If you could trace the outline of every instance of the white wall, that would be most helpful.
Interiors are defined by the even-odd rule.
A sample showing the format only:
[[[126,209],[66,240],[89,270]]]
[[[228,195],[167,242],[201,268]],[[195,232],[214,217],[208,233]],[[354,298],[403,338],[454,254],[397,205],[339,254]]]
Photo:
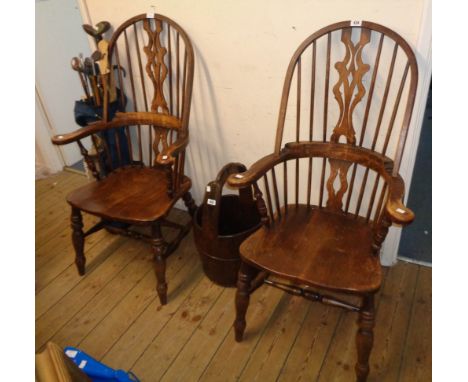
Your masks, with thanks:
[[[40,148],[42,152],[48,151],[51,156],[56,155],[56,150],[50,142],[50,135],[54,134],[71,132],[77,128],[73,114],[74,101],[81,98],[83,92],[77,75],[70,67],[71,58],[82,52],[86,57],[91,53],[86,36],[81,27],[82,23],[81,15],[76,0],[44,0],[36,2],[35,23],[35,41],[36,45],[35,70],[36,89],[42,104],[37,104],[37,94],[36,98],[36,109],[42,108],[41,113],[46,115],[48,120],[48,130],[36,128],[36,134],[46,134],[40,137]],[[76,144],[60,147],[64,164],[70,165],[82,159]]]
[[[424,60],[424,52],[417,52],[422,40],[421,31],[423,16],[430,2],[423,0],[388,1],[364,0],[297,0],[293,2],[260,0],[255,1],[237,0],[204,0],[195,2],[186,0],[171,1],[161,0],[157,2],[140,0],[130,2],[123,0],[80,0],[84,19],[93,24],[106,19],[115,27],[132,16],[149,11],[152,4],[157,6],[155,10],[172,18],[184,28],[192,40],[195,51],[195,77],[190,126],[191,140],[188,151],[188,163],[187,172],[193,181],[193,194],[199,203],[206,183],[214,178],[221,166],[230,161],[240,161],[248,166],[262,156],[272,152],[281,92],[286,69],[293,52],[304,39],[319,28],[338,21],[353,19],[373,21],[391,28],[404,37],[416,52],[419,60]],[[396,250],[398,243],[398,234],[392,233],[383,256],[383,263],[390,264],[396,259]],[[412,168],[411,159],[407,156],[402,167],[407,172],[403,174],[409,184]],[[408,137],[408,145],[419,138],[419,128],[412,126],[414,133]],[[420,63],[420,78],[427,77],[428,66]],[[424,95],[419,94],[417,104],[425,104]]]
[[[60,152],[57,147],[52,145],[50,141],[50,136],[54,134],[52,133],[50,123],[44,111],[44,109],[36,87],[35,98],[35,138],[36,154],[35,158],[36,162],[36,178],[42,177],[42,176],[60,171],[63,168],[64,162]]]

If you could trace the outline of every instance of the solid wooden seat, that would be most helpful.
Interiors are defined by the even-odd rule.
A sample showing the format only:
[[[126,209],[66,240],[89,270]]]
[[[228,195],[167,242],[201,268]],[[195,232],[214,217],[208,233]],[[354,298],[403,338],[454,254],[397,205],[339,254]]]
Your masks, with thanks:
[[[106,178],[99,182],[93,182],[75,190],[67,196],[67,200],[72,206],[84,211],[108,220],[113,220],[133,224],[145,224],[150,223],[165,216],[180,197],[190,189],[191,185],[190,179],[184,176],[177,194],[172,197],[168,196],[166,176],[164,169],[144,167],[128,167],[119,169],[113,172]]]
[[[268,229],[260,229],[243,242],[240,248],[240,252],[243,260],[272,274],[283,277],[297,283],[338,291],[361,292],[373,292],[380,288],[381,281],[381,269],[379,258],[373,255],[372,248],[372,227],[362,219],[357,219],[353,216],[348,216],[304,205],[290,205],[284,219],[277,222]]]

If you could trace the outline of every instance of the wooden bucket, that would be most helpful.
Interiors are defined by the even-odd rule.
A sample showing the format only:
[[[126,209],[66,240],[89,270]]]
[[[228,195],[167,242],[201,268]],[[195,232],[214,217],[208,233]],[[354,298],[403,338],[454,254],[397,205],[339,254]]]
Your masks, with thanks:
[[[239,246],[246,238],[261,226],[260,217],[253,198],[251,187],[239,190],[239,195],[222,195],[223,186],[230,174],[247,171],[245,166],[239,163],[230,163],[222,168],[216,179],[207,185],[203,203],[197,210],[195,214],[193,224],[195,243],[201,259],[204,271],[208,278],[216,284],[226,287],[236,287],[237,275],[240,265]]]

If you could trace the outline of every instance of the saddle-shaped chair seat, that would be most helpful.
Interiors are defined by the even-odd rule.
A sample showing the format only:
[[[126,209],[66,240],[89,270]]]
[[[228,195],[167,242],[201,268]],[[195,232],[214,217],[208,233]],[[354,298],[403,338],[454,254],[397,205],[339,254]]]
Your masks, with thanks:
[[[125,167],[116,170],[99,182],[92,182],[71,192],[67,197],[67,201],[74,207],[107,220],[113,220],[131,224],[147,224],[165,216],[180,197],[190,189],[191,185],[190,179],[184,176],[177,194],[172,198],[168,196],[167,187],[167,178],[163,169],[143,167]]]
[[[296,283],[343,292],[374,292],[380,288],[382,277],[379,257],[372,254],[372,242],[373,234],[371,225],[362,218],[332,212],[312,206],[300,205],[289,205],[286,214],[283,207],[282,212],[283,218],[277,221],[268,229],[260,229],[243,242],[240,248],[240,252],[243,260],[258,268],[265,270],[270,273],[290,280]]]

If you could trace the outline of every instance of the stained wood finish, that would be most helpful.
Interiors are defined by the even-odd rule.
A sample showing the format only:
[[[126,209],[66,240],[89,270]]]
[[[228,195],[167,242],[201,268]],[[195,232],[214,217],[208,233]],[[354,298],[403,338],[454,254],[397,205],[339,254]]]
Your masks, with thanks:
[[[170,287],[169,303],[162,308],[154,291],[155,275],[151,266],[152,260],[151,243],[126,239],[103,230],[86,239],[87,275],[79,278],[75,269],[72,244],[69,238],[69,211],[64,195],[89,181],[83,176],[66,172],[36,182],[36,263],[36,284],[42,286],[36,290],[36,352],[41,351],[50,339],[60,346],[76,346],[113,368],[131,370],[143,381],[172,381],[176,380],[216,382],[222,377],[222,381],[292,381],[347,382],[353,379],[356,359],[355,340],[357,314],[289,295],[275,288],[260,288],[250,296],[245,337],[242,343],[236,343],[230,325],[235,314],[234,304],[235,290],[216,286],[205,277],[197,255],[192,234],[183,240],[178,250],[166,260],[166,276]],[[431,380],[431,269],[408,263],[399,262],[391,269],[383,268],[381,293],[376,294],[375,307],[374,349],[370,356],[369,380],[391,382],[423,382]],[[188,218],[186,212],[172,208],[169,219],[184,225]],[[94,217],[84,213],[83,224],[91,224]],[[49,217],[62,224],[50,226]]]
[[[289,212],[281,223],[273,226],[267,230],[263,229],[256,232],[241,244],[240,251],[245,261],[257,268],[264,269],[270,273],[287,279],[296,283],[338,291],[344,291],[356,293],[374,292],[380,288],[382,276],[378,257],[373,256],[372,241],[373,237],[371,227],[362,219],[357,220],[351,217],[344,217],[340,215],[323,209],[313,208],[312,210],[305,205],[289,205]]]
[[[167,17],[156,14],[152,19],[143,14],[129,19],[116,29],[110,41],[99,40],[101,80],[104,90],[104,102],[103,119],[68,134],[58,135],[52,138],[53,144],[60,145],[76,142],[91,173],[97,181],[77,189],[68,195],[67,200],[72,207],[73,242],[76,254],[76,262],[80,276],[85,273],[84,238],[104,228],[111,232],[150,242],[153,250],[158,294],[162,304],[167,302],[166,259],[177,247],[190,228],[189,224],[182,226],[165,220],[177,200],[183,200],[192,216],[197,208],[190,193],[191,181],[184,173],[185,151],[188,144],[188,129],[194,68],[193,48],[187,35],[179,25]],[[115,84],[120,88],[120,110],[127,108],[128,112],[119,112],[109,121],[109,104],[117,99]],[[98,223],[83,232],[81,210],[101,219]],[[171,243],[162,238],[161,226],[170,227],[179,231]],[[99,137],[101,133],[114,138],[115,150],[112,157],[110,146]],[[125,77],[119,69],[117,79],[112,69],[115,63],[119,67],[126,66]],[[149,233],[144,234],[131,228],[136,225],[148,227]],[[171,42],[177,40],[177,58],[174,63]],[[87,137],[91,137],[94,155],[82,140]],[[172,95],[178,93],[177,108],[173,105]],[[124,227],[116,225],[115,222],[126,223]],[[181,64],[184,68],[182,75],[178,69]],[[125,131],[123,135],[118,133],[118,129]],[[172,81],[176,72],[177,82]]]
[[[203,203],[197,211],[194,218],[194,231],[195,241],[203,266],[204,271],[208,278],[219,285],[227,287],[232,287],[236,286],[238,272],[240,264],[239,246],[249,235],[260,227],[260,218],[256,208],[252,193],[252,188],[246,188],[239,190],[239,195],[228,194],[223,196],[223,188],[229,175],[246,169],[241,163],[229,163],[220,170],[216,179],[207,185]]]
[[[338,307],[358,313],[356,381],[366,381],[370,371],[369,359],[374,341],[373,331],[375,318],[374,295],[382,286],[382,273],[378,255],[391,223],[408,224],[414,219],[414,213],[403,205],[404,184],[398,173],[414,102],[417,83],[417,66],[415,56],[404,39],[390,29],[374,23],[363,21],[360,27],[353,27],[347,21],[325,27],[307,38],[295,52],[288,68],[281,101],[274,152],[256,162],[247,171],[229,176],[228,183],[235,188],[253,187],[263,227],[244,241],[240,247],[242,263],[239,273],[235,300],[236,316],[234,323],[235,341],[242,341],[246,327],[246,317],[251,293],[258,288],[258,273],[264,283],[296,296]],[[390,43],[392,52],[389,66],[384,77],[383,97],[375,97],[374,90],[384,41]],[[310,103],[303,100],[303,78],[304,54],[311,50],[311,64]],[[295,109],[295,142],[283,142],[286,114]],[[318,135],[313,133],[315,104],[321,102],[323,106],[322,132]],[[314,165],[319,169],[316,204],[311,202]],[[310,119],[306,131],[309,140],[301,140],[301,115],[308,115]],[[323,98],[318,100],[321,92],[315,91],[317,73],[324,73]],[[356,111],[367,95],[362,124],[356,122]],[[395,86],[398,54],[403,60],[403,73]],[[344,298],[318,293],[312,287],[345,294]],[[395,123],[400,105],[405,109],[399,130]],[[333,105],[338,113],[333,129],[329,129]],[[291,89],[295,82],[296,93],[292,96],[295,107],[288,107]],[[390,140],[396,141],[396,151],[389,157],[388,150]],[[398,88],[393,106],[389,96],[392,86]],[[323,46],[324,58],[320,60],[317,54],[317,46]],[[301,174],[301,161],[305,162],[308,174]],[[288,182],[288,163],[295,168]],[[283,205],[278,204],[280,189],[283,189]],[[358,191],[353,193],[357,178],[361,181]],[[292,200],[288,201],[288,188],[293,187]],[[330,88],[337,105],[330,104]],[[374,57],[373,62],[366,62],[365,57]],[[301,194],[307,194],[306,200],[301,202]],[[370,83],[364,79],[371,74],[372,78]],[[303,105],[308,105],[311,110],[303,110]],[[371,126],[367,123],[371,119],[376,123]],[[355,209],[351,212],[351,200]],[[319,61],[325,66],[318,68]]]
[[[90,183],[75,190],[67,196],[67,203],[88,213],[99,216],[106,220],[122,222],[132,224],[146,225],[165,217],[177,200],[191,188],[191,180],[185,177],[182,183],[178,197],[170,198],[167,194],[165,186],[166,176],[163,170],[157,168],[139,167],[128,167],[117,169],[107,177],[105,181]]]

